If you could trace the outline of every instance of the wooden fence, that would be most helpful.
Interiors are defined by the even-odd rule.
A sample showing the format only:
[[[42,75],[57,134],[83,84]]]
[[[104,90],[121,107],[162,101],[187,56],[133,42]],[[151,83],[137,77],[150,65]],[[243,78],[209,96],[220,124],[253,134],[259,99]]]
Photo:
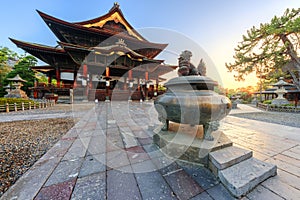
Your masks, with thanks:
[[[6,103],[5,105],[0,105],[0,112],[6,112],[17,111],[21,111],[35,109],[39,109],[44,108],[51,107],[55,105],[55,101],[47,101],[43,102],[38,102],[30,103],[32,102],[24,103],[25,102],[20,103],[16,103],[10,104]]]

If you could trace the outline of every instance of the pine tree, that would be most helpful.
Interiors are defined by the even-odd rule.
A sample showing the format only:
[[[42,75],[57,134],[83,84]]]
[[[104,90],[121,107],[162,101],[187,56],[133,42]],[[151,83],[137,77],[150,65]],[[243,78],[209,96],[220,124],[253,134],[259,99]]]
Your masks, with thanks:
[[[300,35],[300,8],[296,9],[287,9],[282,17],[273,17],[270,23],[260,24],[260,28],[253,27],[249,30],[248,30],[246,35],[243,35],[243,41],[235,48],[234,63],[226,64],[227,69],[231,72],[238,72],[234,77],[238,80],[244,80],[245,76],[246,75],[254,71],[259,73],[266,72],[270,73],[281,69],[285,72],[288,72],[296,86],[300,89],[300,83],[299,79],[300,75],[300,61],[299,57]]]

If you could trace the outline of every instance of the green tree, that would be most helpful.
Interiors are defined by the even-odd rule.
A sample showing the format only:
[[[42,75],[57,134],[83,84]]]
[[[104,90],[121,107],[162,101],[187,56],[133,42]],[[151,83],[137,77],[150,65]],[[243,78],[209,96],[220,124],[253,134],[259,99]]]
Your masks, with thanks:
[[[19,76],[23,79],[27,81],[28,82],[23,83],[23,85],[20,89],[24,90],[29,96],[30,92],[29,88],[34,86],[35,76],[35,72],[29,67],[34,66],[37,64],[37,60],[35,57],[28,55],[30,56],[24,56],[26,55],[22,56],[14,66],[12,71],[9,72],[6,77],[4,83],[7,84],[8,84],[8,78],[12,78],[19,74]]]
[[[5,89],[3,88],[7,85],[4,84],[4,80],[6,76],[12,69],[12,67],[14,63],[17,59],[17,54],[14,52],[10,50],[6,47],[0,47],[0,97],[4,95],[5,93]]]
[[[39,72],[36,74],[36,78],[37,78],[39,83],[43,83],[48,84],[48,77],[44,74]]]
[[[247,31],[247,35],[243,35],[243,41],[235,48],[234,63],[226,63],[227,69],[231,72],[237,72],[235,76],[236,80],[244,80],[246,75],[254,71],[259,75],[263,74],[266,78],[271,75],[279,69],[281,69],[283,73],[288,72],[294,83],[300,90],[300,83],[299,79],[300,75],[300,60],[298,54],[299,54],[300,38],[300,8],[298,9],[286,10],[283,16],[273,18],[270,23],[260,24],[260,28],[253,27]]]

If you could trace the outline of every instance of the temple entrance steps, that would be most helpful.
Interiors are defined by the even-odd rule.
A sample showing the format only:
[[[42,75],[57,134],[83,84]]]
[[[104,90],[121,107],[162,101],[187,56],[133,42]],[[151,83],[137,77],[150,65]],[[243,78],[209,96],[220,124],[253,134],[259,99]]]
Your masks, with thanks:
[[[275,165],[258,160],[252,157],[252,151],[246,150],[235,146],[232,146],[217,150],[209,153],[209,169],[218,177],[225,187],[229,190],[232,195],[236,197],[240,197],[245,195],[259,184],[270,177],[275,176],[277,172],[277,167]]]

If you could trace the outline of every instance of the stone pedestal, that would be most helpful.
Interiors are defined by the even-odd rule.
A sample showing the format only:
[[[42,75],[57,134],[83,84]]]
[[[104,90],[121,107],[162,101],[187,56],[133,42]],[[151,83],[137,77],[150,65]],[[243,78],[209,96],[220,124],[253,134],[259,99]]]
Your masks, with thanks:
[[[6,95],[4,96],[7,98],[19,98],[28,99],[28,97],[26,93],[22,90],[18,88],[16,89],[15,89],[11,91],[8,91],[10,92]]]
[[[277,98],[272,100],[272,104],[276,105],[280,105],[278,106],[283,105],[289,104],[289,101],[287,99],[283,98]]]
[[[167,156],[184,161],[197,164],[201,164],[208,167],[208,154],[213,151],[227,147],[232,146],[232,142],[228,138],[223,132],[219,131],[211,132],[215,140],[209,141],[203,139],[203,134],[202,127],[196,126],[192,127],[188,125],[184,126],[179,126],[181,127],[171,126],[170,127],[169,131],[160,131],[153,136],[154,143],[158,145],[163,153]]]

